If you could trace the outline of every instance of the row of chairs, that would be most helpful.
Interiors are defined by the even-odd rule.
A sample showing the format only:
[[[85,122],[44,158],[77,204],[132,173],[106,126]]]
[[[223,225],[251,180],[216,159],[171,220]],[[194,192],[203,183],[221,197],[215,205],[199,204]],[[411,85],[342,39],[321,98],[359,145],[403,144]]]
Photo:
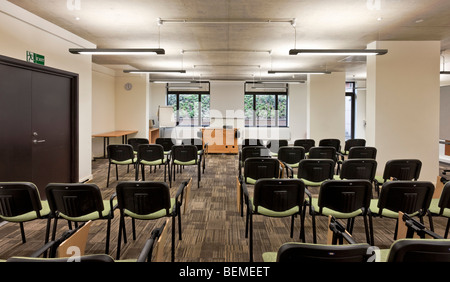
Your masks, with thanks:
[[[152,220],[167,217],[172,218],[172,251],[171,258],[174,262],[175,252],[174,246],[175,236],[175,219],[178,218],[179,237],[181,241],[181,220],[180,209],[183,203],[184,195],[190,190],[191,180],[180,185],[174,198],[170,198],[170,187],[164,182],[128,181],[119,183],[116,188],[116,192],[112,194],[108,200],[103,200],[99,187],[94,184],[54,183],[48,184],[45,190],[47,199],[42,201],[36,186],[32,183],[26,182],[10,182],[0,183],[0,218],[7,221],[20,223],[23,244],[26,240],[23,223],[29,221],[37,219],[47,219],[47,224],[45,236],[45,243],[49,242],[51,223],[53,218],[53,228],[51,241],[55,241],[58,219],[65,219],[69,224],[69,229],[72,229],[72,221],[77,228],[78,223],[94,220],[106,220],[107,224],[105,254],[109,254],[111,221],[114,217],[115,209],[120,209],[120,215],[117,254],[119,260],[122,237],[125,243],[127,242],[125,226],[125,217],[132,218],[133,239],[136,239],[135,220]]]
[[[313,243],[317,244],[315,218],[317,216],[332,216],[341,220],[347,220],[346,230],[352,233],[355,217],[363,216],[367,243],[373,246],[374,242],[372,216],[398,219],[398,212],[402,211],[407,214],[419,217],[422,224],[423,218],[428,214],[432,227],[432,216],[443,216],[449,218],[448,210],[450,206],[450,183],[445,185],[439,201],[432,201],[435,187],[433,183],[425,181],[389,181],[383,184],[379,199],[371,199],[371,183],[366,180],[329,180],[322,183],[317,197],[313,197],[302,180],[298,179],[260,179],[256,181],[252,197],[249,192],[245,181],[240,177],[239,181],[245,197],[246,213],[246,238],[250,232],[249,247],[250,261],[253,261],[253,215],[260,215],[274,217],[291,217],[291,238],[293,237],[294,221],[295,216],[300,216],[300,239],[305,243],[304,224],[307,206],[309,208],[309,212],[312,217]],[[394,240],[397,239],[397,227],[394,232]],[[448,224],[444,235],[447,237],[448,231]]]
[[[164,182],[167,182],[167,173],[169,180],[169,185],[172,186],[172,180],[175,181],[175,165],[180,171],[183,166],[196,166],[198,173],[198,187],[200,187],[201,175],[201,165],[204,173],[206,165],[207,144],[203,145],[202,140],[198,138],[186,139],[180,140],[180,145],[174,140],[170,138],[156,138],[156,144],[149,144],[148,139],[142,138],[130,138],[128,141],[129,144],[120,144],[108,145],[107,149],[109,162],[108,166],[107,187],[109,187],[109,183],[111,166],[115,164],[116,172],[116,179],[118,182],[118,165],[127,165],[129,173],[129,165],[135,166],[135,180],[137,181],[139,177],[139,171],[141,171],[143,181],[145,181],[145,167],[150,165],[150,173],[153,167],[164,166]]]

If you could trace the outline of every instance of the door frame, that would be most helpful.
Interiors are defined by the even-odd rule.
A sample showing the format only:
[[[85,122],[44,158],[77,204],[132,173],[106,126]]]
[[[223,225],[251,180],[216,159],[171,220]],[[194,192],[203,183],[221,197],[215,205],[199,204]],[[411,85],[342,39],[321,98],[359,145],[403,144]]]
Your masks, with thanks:
[[[36,64],[0,55],[0,64],[24,69],[37,72],[45,73],[53,75],[60,76],[70,79],[70,111],[71,109],[70,118],[70,130],[71,134],[70,138],[71,144],[70,153],[71,157],[70,174],[71,182],[75,183],[79,182],[79,76],[78,74],[50,67]]]

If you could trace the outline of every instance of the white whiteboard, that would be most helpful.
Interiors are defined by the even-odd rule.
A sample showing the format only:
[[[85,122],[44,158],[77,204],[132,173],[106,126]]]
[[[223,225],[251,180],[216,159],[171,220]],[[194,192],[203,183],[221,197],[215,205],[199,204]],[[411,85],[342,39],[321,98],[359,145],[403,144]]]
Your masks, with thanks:
[[[176,121],[175,119],[173,106],[159,106],[158,112],[159,126],[160,128],[165,127],[175,127],[176,125]]]

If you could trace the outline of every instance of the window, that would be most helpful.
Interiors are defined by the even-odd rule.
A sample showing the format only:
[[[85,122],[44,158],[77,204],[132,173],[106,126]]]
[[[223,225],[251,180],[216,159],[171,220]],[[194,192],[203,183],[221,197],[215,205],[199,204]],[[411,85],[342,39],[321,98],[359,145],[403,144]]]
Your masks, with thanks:
[[[262,88],[265,92],[248,91],[249,88],[260,90],[260,87],[248,87],[246,84],[246,92],[244,98],[245,127],[288,127],[287,108],[288,99],[286,86],[279,88]],[[279,89],[282,89],[283,92],[271,92]],[[252,85],[254,83],[246,83]]]
[[[345,138],[346,140],[355,138],[355,107],[356,101],[355,86],[355,82],[348,82],[346,83],[345,106]]]
[[[170,89],[172,88],[168,84],[167,101],[167,105],[174,107],[175,118],[179,126],[210,126],[210,105],[209,84],[207,84],[207,91],[199,89],[198,93],[193,91],[186,85],[186,90],[179,86],[179,90]]]

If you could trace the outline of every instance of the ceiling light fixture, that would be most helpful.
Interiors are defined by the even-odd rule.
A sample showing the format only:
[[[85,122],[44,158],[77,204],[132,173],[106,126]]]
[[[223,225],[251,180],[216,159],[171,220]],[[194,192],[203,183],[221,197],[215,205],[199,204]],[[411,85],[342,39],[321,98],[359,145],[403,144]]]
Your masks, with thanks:
[[[186,73],[186,70],[123,70],[124,73]]]
[[[160,26],[167,23],[184,24],[253,24],[284,23],[288,23],[294,26],[296,23],[296,18],[291,18],[261,19],[165,19],[157,18],[157,24]]]
[[[98,48],[100,49],[92,48],[85,48],[87,49],[79,48],[72,48],[68,51],[73,54],[96,55],[145,55],[156,54],[161,55],[165,54],[165,50],[160,48],[121,48],[117,49],[109,48]]]
[[[362,56],[379,55],[383,55],[388,53],[388,49],[292,49],[289,51],[289,55],[307,54],[308,55],[322,55],[343,56]]]
[[[441,72],[440,70],[440,74],[442,74],[446,75],[450,74],[450,71],[445,71],[445,55],[443,53],[447,50],[443,50],[445,51],[441,52],[442,61],[443,65],[442,63],[443,67]]]
[[[275,74],[279,73],[284,74],[331,74],[331,72],[329,71],[299,71],[291,70],[293,71],[285,70],[284,71],[278,70],[270,70],[269,69],[268,74]]]

